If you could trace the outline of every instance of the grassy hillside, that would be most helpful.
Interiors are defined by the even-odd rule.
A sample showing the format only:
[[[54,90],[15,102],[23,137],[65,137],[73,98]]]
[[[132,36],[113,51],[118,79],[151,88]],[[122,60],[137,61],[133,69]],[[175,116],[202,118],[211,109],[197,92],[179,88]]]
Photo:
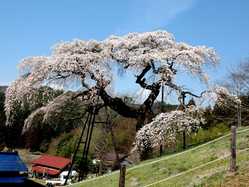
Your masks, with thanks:
[[[229,160],[230,140],[230,136],[228,133],[227,135],[189,150],[179,153],[157,159],[150,160],[142,163],[139,165],[132,167],[127,170],[126,181],[126,186],[189,186],[210,186],[211,183],[219,185],[225,182],[228,174],[227,169]],[[114,187],[118,186],[118,182],[119,172],[113,172],[112,174],[103,176],[93,179],[88,180],[71,186],[75,187]],[[249,162],[249,129],[238,129],[237,141],[238,153],[238,159],[240,167],[244,166],[243,162]]]

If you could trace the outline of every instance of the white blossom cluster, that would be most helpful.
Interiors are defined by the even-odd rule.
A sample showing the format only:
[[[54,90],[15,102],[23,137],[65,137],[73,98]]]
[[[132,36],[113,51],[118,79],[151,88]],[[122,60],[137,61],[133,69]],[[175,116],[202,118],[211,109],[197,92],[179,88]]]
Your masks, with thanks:
[[[238,97],[238,96],[231,94],[226,88],[222,87],[217,87],[215,91],[215,92],[217,95],[217,103],[220,105],[227,105],[240,104],[241,102],[241,101]]]
[[[207,98],[211,99],[213,101],[218,105],[221,106],[225,106],[225,105],[229,107],[232,106],[232,107],[236,106],[241,103],[241,101],[238,97],[238,96],[231,94],[225,87],[219,86],[215,86],[214,88],[209,91],[206,92],[203,97],[204,99]]]
[[[144,150],[146,146],[151,146],[152,148],[157,147],[161,144],[166,142],[170,143],[175,141],[177,133],[184,131],[187,133],[190,133],[199,128],[199,125],[205,123],[204,119],[202,117],[202,113],[198,108],[194,106],[190,106],[190,107],[185,110],[186,111],[177,110],[166,113],[161,113],[154,118],[152,122],[144,126],[138,131],[136,135],[135,144],[136,148],[140,151]]]
[[[5,106],[6,115],[7,117],[7,122],[8,120],[9,115],[10,117],[10,113],[19,107],[23,107],[24,93],[24,91],[26,95],[28,93],[32,93],[33,88],[29,85],[25,85],[27,84],[25,80],[22,78],[20,78],[12,83],[10,87],[8,87],[6,91]],[[27,88],[28,90],[26,90]],[[27,93],[25,92],[27,91]]]
[[[164,79],[173,75],[168,65],[171,62],[183,66],[190,72],[200,76],[205,76],[202,69],[202,66],[209,63],[214,64],[219,61],[215,52],[212,48],[208,48],[204,46],[196,46],[196,47],[180,42],[176,42],[172,34],[165,31],[154,31],[156,32],[133,33],[123,36],[113,36],[102,41],[89,40],[89,41],[75,40],[71,42],[63,42],[56,45],[53,49],[52,55],[48,57],[33,57],[23,60],[19,67],[27,72],[29,69],[29,81],[36,82],[41,82],[47,79],[62,79],[75,75],[80,76],[82,80],[89,78],[93,79],[103,86],[107,86],[112,79],[112,75],[110,72],[110,61],[114,60],[122,64],[125,68],[129,67],[142,70],[146,66],[152,61],[156,62],[160,62],[160,76]]]
[[[56,97],[53,101],[49,102],[47,105],[37,109],[28,116],[25,120],[22,133],[25,133],[32,129],[39,127],[39,125],[43,124],[43,125],[54,129],[65,128],[66,130],[66,124],[68,129],[72,129],[73,128],[73,124],[71,120],[74,119],[74,121],[78,120],[77,122],[79,121],[85,112],[88,105],[88,101],[84,101],[82,102],[79,98],[75,99],[72,100],[72,96],[73,97],[78,93],[71,92],[69,91]],[[61,127],[61,124],[64,124],[64,127]]]
[[[11,122],[18,112],[28,110],[32,111],[38,107],[42,106],[51,101],[58,95],[60,91],[57,92],[48,87],[37,88],[32,86],[30,82],[26,79],[28,78],[21,77],[12,83],[10,87],[7,88],[6,92],[5,105],[5,109],[7,120],[6,119],[7,125],[11,125]]]
[[[48,59],[48,65],[53,67],[49,72],[60,72],[64,74],[73,74],[80,75],[87,78],[87,74],[93,74],[95,80],[99,81],[101,84],[106,86],[112,79],[110,72],[110,66],[108,62],[112,60],[117,61],[122,64],[126,68],[131,67],[129,68],[141,69],[148,65],[152,61],[161,63],[160,72],[161,77],[165,79],[174,75],[169,68],[167,63],[175,61],[173,63],[184,66],[189,72],[201,76],[204,80],[206,75],[202,70],[202,66],[207,63],[216,64],[218,61],[217,55],[213,49],[202,46],[196,46],[196,47],[183,43],[176,42],[172,34],[165,31],[154,31],[156,32],[133,33],[123,36],[112,36],[102,41],[97,41],[93,40],[87,41],[77,40],[70,42],[60,43],[55,46],[52,54]]]
[[[123,37],[113,36],[104,41],[105,46],[108,45],[107,49],[110,50],[111,48],[111,56],[115,59],[123,62],[125,66],[129,66],[139,68],[144,67],[153,60],[154,62],[161,61],[161,70],[163,78],[166,78],[173,75],[171,71],[166,64],[169,62],[173,62],[176,64],[184,66],[189,72],[200,76],[206,76],[202,70],[202,66],[206,63],[216,64],[218,62],[218,58],[214,50],[210,48],[203,46],[191,46],[185,43],[180,42],[176,42],[172,34],[165,31],[154,31],[156,32],[135,33],[131,33]]]
[[[48,57],[40,56],[36,56],[38,57],[32,57],[23,59],[21,63],[18,65],[18,69],[20,70],[21,75],[29,74],[30,73],[38,70],[40,66],[41,67],[48,59]]]

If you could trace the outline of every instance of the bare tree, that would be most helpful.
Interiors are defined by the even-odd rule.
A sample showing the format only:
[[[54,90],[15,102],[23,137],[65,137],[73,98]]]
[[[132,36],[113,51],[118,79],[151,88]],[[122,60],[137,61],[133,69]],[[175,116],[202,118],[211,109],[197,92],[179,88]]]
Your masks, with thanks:
[[[223,80],[223,85],[227,87],[231,93],[235,94],[236,95],[243,95],[248,94],[249,90],[249,77],[248,73],[249,69],[249,58],[242,60],[237,66],[233,66],[229,71],[229,73],[225,80]]]
[[[248,97],[249,91],[249,74],[248,76],[249,68],[249,58],[248,58],[246,59],[245,59],[240,63],[236,66],[233,66],[233,67],[229,72],[228,76],[223,80],[221,84],[225,87],[232,93],[241,99],[241,103],[237,103],[237,107],[229,108],[226,109],[228,110],[232,110],[232,113],[233,111],[235,117],[230,119],[230,121],[234,121],[234,123],[238,123],[238,126],[240,126],[242,122],[246,122],[248,120],[247,115],[248,117],[247,113],[249,112],[249,105],[247,97]]]

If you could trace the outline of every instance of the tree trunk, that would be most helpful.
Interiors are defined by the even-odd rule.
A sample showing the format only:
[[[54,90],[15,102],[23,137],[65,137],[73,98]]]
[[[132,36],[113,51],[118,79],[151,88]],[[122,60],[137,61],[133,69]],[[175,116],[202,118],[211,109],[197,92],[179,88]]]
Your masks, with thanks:
[[[105,105],[110,107],[113,110],[119,114],[124,117],[135,118],[138,120],[138,124],[136,128],[138,130],[145,124],[149,123],[154,116],[153,112],[152,111],[152,106],[154,102],[159,94],[161,85],[159,83],[155,83],[151,89],[151,92],[147,99],[145,100],[143,104],[138,107],[128,105],[122,101],[123,100],[117,97],[114,98],[109,95],[108,94],[104,89],[100,88],[99,93]]]

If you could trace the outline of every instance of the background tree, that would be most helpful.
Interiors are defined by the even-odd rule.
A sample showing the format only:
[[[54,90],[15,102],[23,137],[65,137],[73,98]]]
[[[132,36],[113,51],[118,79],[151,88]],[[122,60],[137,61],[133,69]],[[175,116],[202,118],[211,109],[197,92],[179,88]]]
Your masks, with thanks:
[[[248,73],[249,69],[249,59],[245,59],[238,65],[233,67],[225,78],[220,84],[225,87],[232,93],[238,97],[240,98],[241,102],[237,107],[232,107],[223,105],[222,107],[218,106],[218,105],[214,107],[214,111],[213,112],[217,120],[222,121],[227,121],[229,125],[236,124],[236,126],[239,122],[239,124],[248,125],[249,102],[249,77]]]
[[[248,73],[249,69],[249,58],[245,59],[238,65],[236,66],[233,66],[232,70],[231,68],[227,76],[223,81],[223,85],[232,93],[239,96],[242,95],[248,95],[249,89],[249,77]]]
[[[1,86],[0,89],[0,151],[4,148],[5,144],[5,137],[6,129],[5,124],[6,118],[4,108],[5,95],[5,91],[7,87]]]

